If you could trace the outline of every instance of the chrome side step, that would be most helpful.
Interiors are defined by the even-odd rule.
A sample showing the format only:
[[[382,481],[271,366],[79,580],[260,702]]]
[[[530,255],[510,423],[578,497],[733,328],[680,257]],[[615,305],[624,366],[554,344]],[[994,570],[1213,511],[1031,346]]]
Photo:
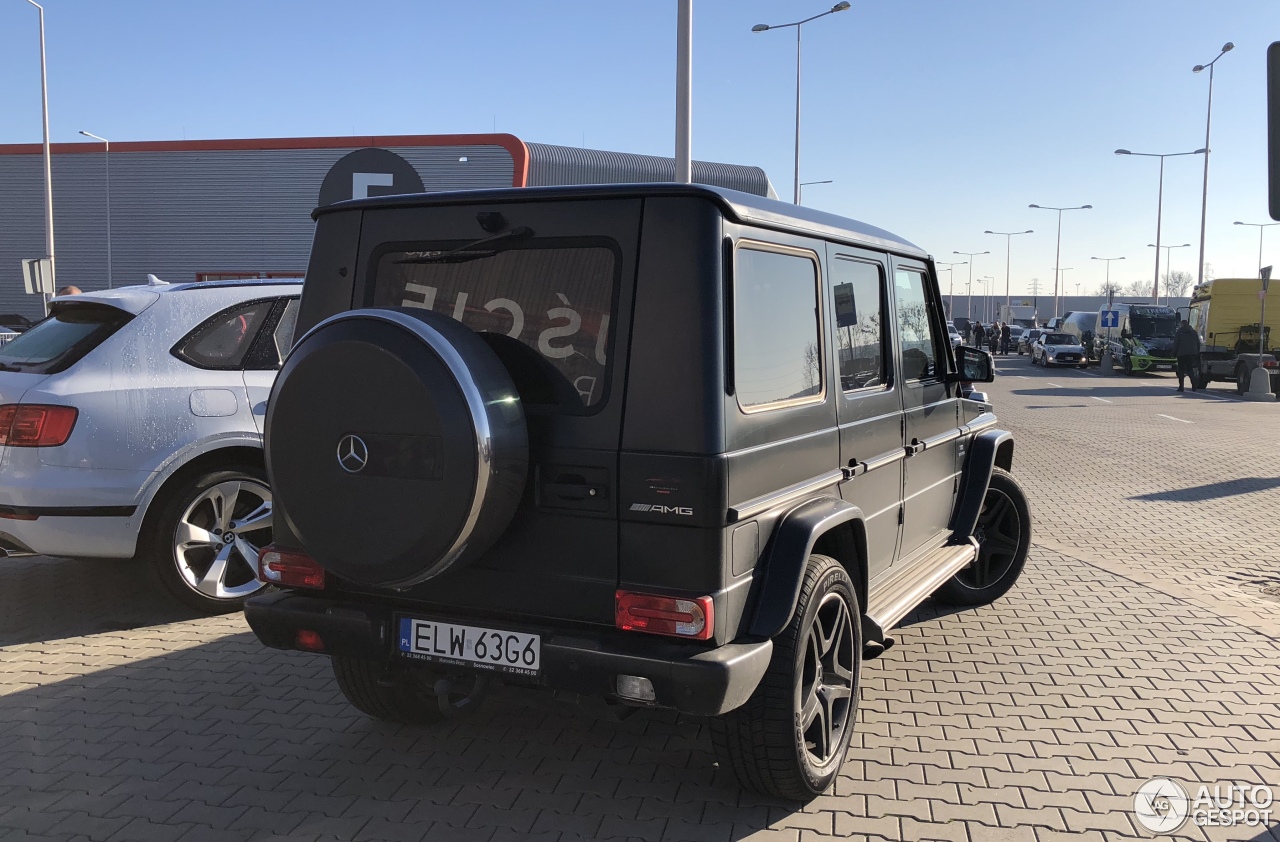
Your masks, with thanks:
[[[977,544],[970,539],[967,543],[945,545],[931,552],[914,563],[900,575],[876,590],[870,597],[866,615],[878,628],[882,640],[888,638],[888,632],[909,613],[956,573],[974,561],[977,554]]]

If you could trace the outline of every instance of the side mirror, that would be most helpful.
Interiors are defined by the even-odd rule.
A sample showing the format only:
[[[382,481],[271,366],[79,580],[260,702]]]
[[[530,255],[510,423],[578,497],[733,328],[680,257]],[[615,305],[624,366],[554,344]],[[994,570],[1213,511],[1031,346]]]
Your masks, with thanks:
[[[994,381],[994,364],[992,355],[988,352],[974,347],[961,346],[955,350],[959,371],[948,378],[953,382],[985,383]]]

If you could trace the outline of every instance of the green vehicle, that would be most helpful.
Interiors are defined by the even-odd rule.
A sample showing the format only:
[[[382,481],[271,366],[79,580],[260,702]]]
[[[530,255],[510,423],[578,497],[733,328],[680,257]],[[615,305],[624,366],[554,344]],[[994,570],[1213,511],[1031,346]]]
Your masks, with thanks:
[[[1121,368],[1127,375],[1143,372],[1176,370],[1176,360],[1173,354],[1173,337],[1179,325],[1179,313],[1174,309],[1166,306],[1143,304],[1117,303],[1111,308],[1119,312],[1117,328],[1099,328],[1098,348],[1104,348],[1109,344],[1112,356],[1113,366]]]

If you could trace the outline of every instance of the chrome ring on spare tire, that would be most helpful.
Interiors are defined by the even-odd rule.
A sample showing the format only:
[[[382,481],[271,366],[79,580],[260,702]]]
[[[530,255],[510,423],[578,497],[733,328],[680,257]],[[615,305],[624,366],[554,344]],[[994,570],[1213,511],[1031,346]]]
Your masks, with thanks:
[[[527,432],[521,399],[503,362],[475,332],[447,316],[422,309],[370,308],[345,312],[322,321],[297,341],[275,382],[266,417],[266,462],[280,513],[292,533],[324,569],[344,578],[368,586],[404,588],[424,582],[482,553],[502,536],[524,494],[528,468]],[[345,511],[346,520],[335,520],[335,511]]]
[[[272,531],[272,497],[270,489],[264,483],[245,477],[219,483],[204,491],[189,504],[181,516],[173,538],[173,556],[180,578],[194,591],[210,599],[233,600],[251,595],[264,587],[255,574],[259,548],[270,542]]]
[[[813,764],[820,767],[828,764],[840,754],[853,707],[857,684],[854,669],[856,662],[855,637],[848,603],[839,592],[831,592],[820,603],[805,639],[802,669],[797,688],[797,708],[800,714],[799,725],[804,748]]]

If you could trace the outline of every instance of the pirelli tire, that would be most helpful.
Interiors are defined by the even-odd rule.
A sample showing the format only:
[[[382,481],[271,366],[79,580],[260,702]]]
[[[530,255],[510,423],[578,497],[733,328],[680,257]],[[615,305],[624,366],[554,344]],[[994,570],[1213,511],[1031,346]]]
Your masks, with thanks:
[[[348,311],[321,322],[295,344],[273,387],[266,417],[266,461],[278,515],[311,556],[328,571],[353,582],[375,587],[406,587],[426,581],[483,553],[504,533],[525,491],[528,461],[527,429],[521,400],[509,374],[488,344],[461,323],[432,311],[410,308],[373,308]]]

